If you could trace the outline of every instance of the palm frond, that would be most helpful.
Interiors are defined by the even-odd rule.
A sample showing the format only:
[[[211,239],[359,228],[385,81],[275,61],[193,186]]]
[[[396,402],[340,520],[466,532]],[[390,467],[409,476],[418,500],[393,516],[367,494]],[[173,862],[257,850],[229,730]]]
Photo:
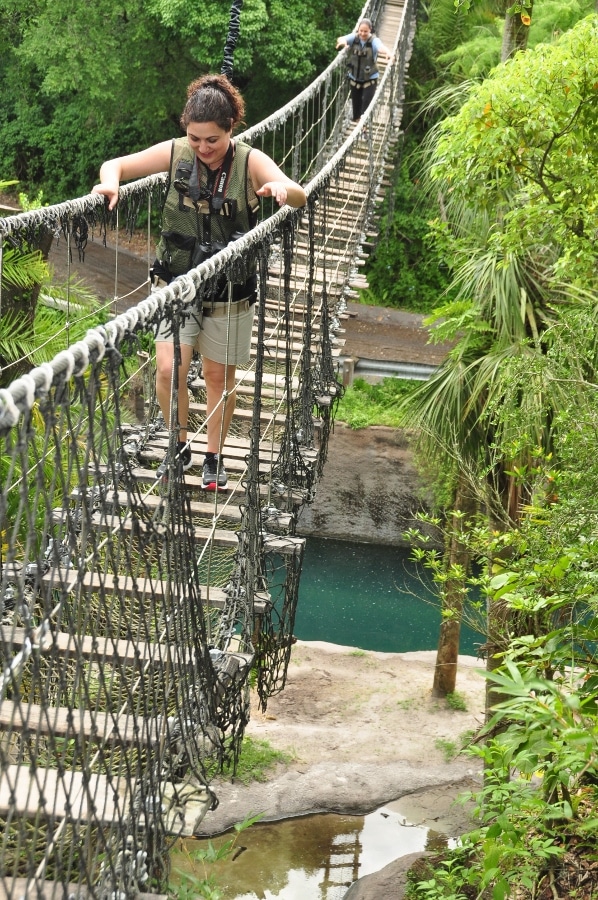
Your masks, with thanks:
[[[28,323],[18,314],[11,310],[2,313],[0,320],[0,355],[4,361],[4,370],[31,354],[35,349],[35,338]]]
[[[9,247],[3,251],[2,270],[2,278],[3,284],[9,284],[20,289],[30,288],[44,281],[48,276],[48,268],[40,251],[21,252]]]

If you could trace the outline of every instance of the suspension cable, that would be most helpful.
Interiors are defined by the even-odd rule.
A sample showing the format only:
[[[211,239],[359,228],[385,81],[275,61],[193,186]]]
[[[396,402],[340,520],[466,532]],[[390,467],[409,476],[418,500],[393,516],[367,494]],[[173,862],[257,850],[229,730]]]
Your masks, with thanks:
[[[226,76],[232,82],[233,70],[233,54],[239,37],[240,29],[240,15],[243,4],[243,0],[233,0],[230,12],[229,27],[227,38],[224,49],[223,63],[221,69],[221,74]]]

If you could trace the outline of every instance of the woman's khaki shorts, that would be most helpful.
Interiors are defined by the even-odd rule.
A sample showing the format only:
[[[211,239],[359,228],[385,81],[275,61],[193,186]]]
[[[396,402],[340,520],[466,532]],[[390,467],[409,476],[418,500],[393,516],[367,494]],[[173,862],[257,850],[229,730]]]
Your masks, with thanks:
[[[180,343],[193,347],[205,358],[219,363],[233,365],[246,365],[250,359],[251,341],[255,304],[250,304],[246,299],[232,303],[224,302],[210,303],[193,313],[185,322],[180,331]],[[162,321],[155,341],[172,341],[171,325],[166,319]]]

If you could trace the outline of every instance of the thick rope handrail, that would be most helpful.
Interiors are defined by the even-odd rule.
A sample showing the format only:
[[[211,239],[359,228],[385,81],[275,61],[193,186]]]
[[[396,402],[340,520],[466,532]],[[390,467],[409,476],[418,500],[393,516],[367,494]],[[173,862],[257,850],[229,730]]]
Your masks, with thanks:
[[[9,216],[0,218],[0,236],[6,236],[28,230],[43,225],[52,228],[58,228],[62,221],[89,214],[101,212],[106,204],[106,198],[100,195],[91,193],[81,197],[46,206]],[[126,198],[135,192],[148,191],[165,182],[167,177],[166,172],[161,174],[149,176],[121,186],[119,190],[119,198]]]
[[[17,233],[43,224],[56,226],[62,219],[66,219],[75,215],[83,215],[90,212],[104,202],[104,198],[97,195],[86,195],[86,196],[31,210],[11,216],[0,218],[0,235],[8,235]]]

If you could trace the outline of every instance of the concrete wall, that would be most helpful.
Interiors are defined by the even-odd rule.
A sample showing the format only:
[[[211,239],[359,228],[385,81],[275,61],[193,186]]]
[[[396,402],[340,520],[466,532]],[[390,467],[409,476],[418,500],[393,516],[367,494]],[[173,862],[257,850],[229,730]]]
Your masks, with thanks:
[[[328,455],[314,502],[303,510],[297,528],[299,534],[361,542],[405,546],[409,543],[402,536],[408,528],[417,526],[413,515],[426,506],[425,486],[415,468],[407,434],[403,430],[378,426],[355,430],[337,422],[329,441]]]

